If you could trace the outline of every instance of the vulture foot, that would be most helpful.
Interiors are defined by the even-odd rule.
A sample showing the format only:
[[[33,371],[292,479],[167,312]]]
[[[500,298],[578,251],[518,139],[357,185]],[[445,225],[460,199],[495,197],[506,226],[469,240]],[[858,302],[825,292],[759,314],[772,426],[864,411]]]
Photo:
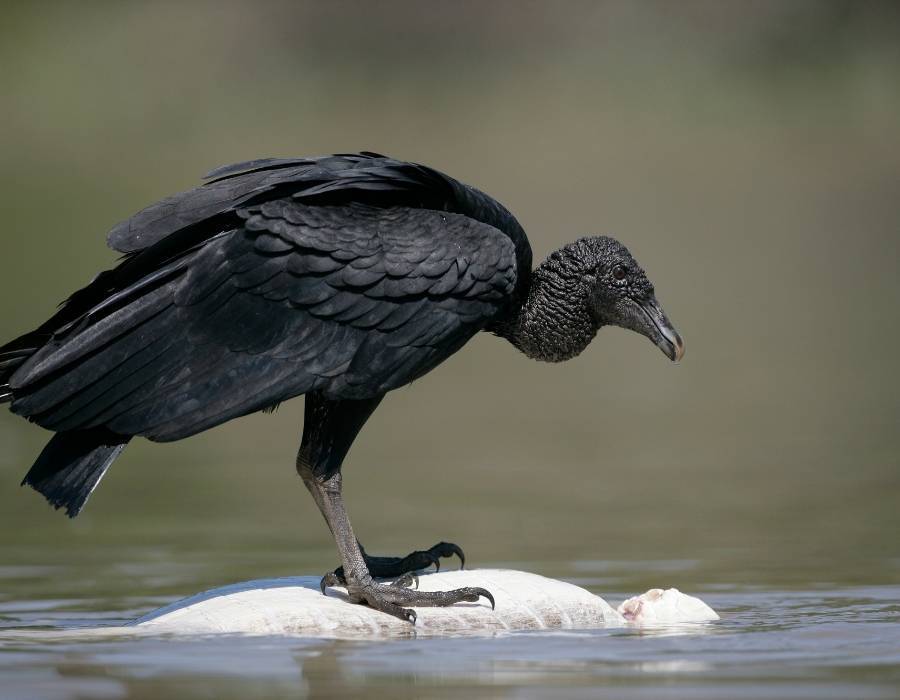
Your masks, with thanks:
[[[494,610],[495,604],[493,595],[482,587],[468,587],[447,591],[417,591],[404,586],[413,581],[415,577],[403,576],[392,584],[380,584],[370,580],[358,583],[340,584],[333,572],[323,577],[321,584],[323,592],[326,586],[337,585],[346,585],[350,602],[364,604],[372,608],[415,624],[417,616],[415,611],[405,606],[438,607],[446,607],[462,602],[476,602],[482,597],[488,600]]]
[[[418,572],[433,565],[436,571],[441,571],[440,559],[455,556],[460,558],[460,570],[465,567],[465,555],[460,547],[451,543],[441,542],[426,550],[416,551],[404,557],[391,557],[369,556],[360,545],[365,563],[371,576],[376,579],[399,579],[406,574]],[[346,584],[343,565],[323,579],[323,586]],[[403,585],[407,587],[413,582],[410,578],[406,584],[399,584],[397,580],[393,585]]]

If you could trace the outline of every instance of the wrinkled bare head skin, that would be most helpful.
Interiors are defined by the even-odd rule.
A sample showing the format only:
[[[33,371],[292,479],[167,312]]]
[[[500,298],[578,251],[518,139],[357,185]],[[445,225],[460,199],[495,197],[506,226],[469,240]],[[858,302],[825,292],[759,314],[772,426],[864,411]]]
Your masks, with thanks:
[[[540,360],[556,362],[573,358],[585,349],[601,326],[614,325],[631,330],[647,337],[673,361],[679,361],[684,353],[684,343],[655,298],[654,287],[626,247],[609,236],[594,236],[579,239],[552,253],[534,272],[528,298],[517,315],[499,328],[497,332],[507,338],[528,356]]]
[[[637,332],[647,337],[655,344],[673,361],[679,361],[684,353],[683,341],[657,302],[653,285],[626,247],[615,239],[604,235],[582,240],[596,255],[596,264],[592,271],[586,274],[586,279],[592,286],[592,308],[598,325],[614,325]]]

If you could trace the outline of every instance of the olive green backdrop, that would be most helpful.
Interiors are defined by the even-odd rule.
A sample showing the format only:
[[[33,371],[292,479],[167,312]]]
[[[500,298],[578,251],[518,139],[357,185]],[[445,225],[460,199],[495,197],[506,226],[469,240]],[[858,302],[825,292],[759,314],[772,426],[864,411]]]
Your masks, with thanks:
[[[579,234],[610,233],[624,241],[647,270],[688,348],[683,363],[675,367],[644,338],[605,328],[584,355],[559,367],[530,362],[498,338],[480,337],[428,377],[389,396],[356,443],[344,468],[351,517],[363,542],[373,552],[400,553],[447,538],[464,546],[473,565],[511,565],[559,576],[623,574],[625,591],[659,582],[642,573],[643,560],[674,561],[667,585],[900,581],[898,302],[900,298],[900,36],[896,3],[791,2],[433,3],[7,3],[0,32],[0,337],[8,340],[42,322],[62,299],[116,259],[103,242],[110,226],[154,200],[194,185],[213,166],[245,159],[369,149],[431,165],[491,193],[511,209],[529,233],[537,260]],[[135,442],[111,469],[83,515],[71,522],[18,483],[49,436],[5,411],[0,416],[0,565],[65,566],[28,581],[28,595],[96,595],[101,610],[134,591],[170,595],[246,577],[323,572],[337,563],[330,536],[292,468],[302,422],[302,399],[269,416],[252,416],[175,445]],[[8,596],[26,595],[7,582]]]

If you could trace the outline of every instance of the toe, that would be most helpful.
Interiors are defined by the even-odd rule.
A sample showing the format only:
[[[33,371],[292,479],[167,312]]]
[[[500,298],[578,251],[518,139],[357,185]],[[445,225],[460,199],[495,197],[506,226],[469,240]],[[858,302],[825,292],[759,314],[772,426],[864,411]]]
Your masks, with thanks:
[[[389,587],[377,587],[373,587],[362,593],[362,599],[371,607],[375,609],[388,614],[415,625],[417,619],[417,615],[415,611],[401,606],[389,599],[390,596],[384,594]]]
[[[478,602],[481,598],[485,598],[490,603],[492,610],[496,610],[495,600],[492,594],[486,589],[478,587],[468,587],[449,592],[452,593],[457,593],[459,601],[472,602]]]
[[[326,588],[341,585],[345,585],[345,581],[335,572],[330,572],[321,578],[320,583],[320,589],[323,595],[326,595]]]
[[[460,560],[460,569],[465,568],[465,556],[463,550],[456,544],[445,542],[441,542],[431,548],[428,552],[434,556],[436,560],[440,558],[448,558],[456,555]],[[439,563],[436,564],[439,570]]]
[[[495,600],[492,594],[487,590],[483,588],[474,588],[472,592],[476,595],[472,601],[477,602],[480,597],[484,597],[490,602],[492,610],[495,610],[496,608]]]
[[[393,587],[407,588],[414,587],[418,590],[419,582],[419,577],[413,572],[407,572],[393,581],[390,585]]]

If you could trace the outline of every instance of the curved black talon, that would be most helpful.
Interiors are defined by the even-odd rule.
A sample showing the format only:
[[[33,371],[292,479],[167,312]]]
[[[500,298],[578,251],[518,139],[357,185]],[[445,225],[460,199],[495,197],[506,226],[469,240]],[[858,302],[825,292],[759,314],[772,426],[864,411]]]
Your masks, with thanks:
[[[445,592],[448,602],[440,603],[443,605],[451,604],[454,602],[478,602],[481,597],[485,598],[490,602],[492,610],[496,609],[495,599],[489,591],[483,588],[477,587],[467,587]]]
[[[496,610],[495,600],[493,596],[490,592],[485,589],[479,588],[474,589],[478,592],[479,596],[482,596],[489,600],[491,604],[492,610]]]
[[[434,563],[437,571],[440,571],[440,557],[448,558],[454,555],[458,556],[460,560],[460,570],[464,569],[465,565],[465,556],[463,550],[456,544],[445,542],[441,542],[426,551],[435,558]]]
[[[320,590],[323,595],[327,595],[326,588],[338,585],[345,585],[346,581],[335,572],[330,572],[323,576],[320,582]]]

